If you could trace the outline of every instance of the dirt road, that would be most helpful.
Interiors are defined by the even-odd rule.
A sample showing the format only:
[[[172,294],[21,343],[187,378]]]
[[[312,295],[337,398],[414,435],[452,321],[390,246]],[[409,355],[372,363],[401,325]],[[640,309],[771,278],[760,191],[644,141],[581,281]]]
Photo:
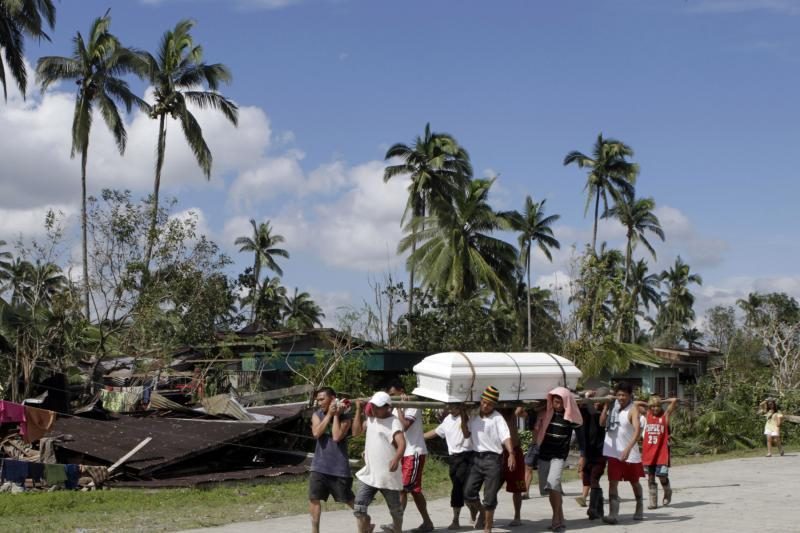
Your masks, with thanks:
[[[568,531],[617,532],[690,532],[694,531],[781,532],[800,531],[800,504],[793,502],[800,489],[800,454],[791,454],[784,457],[736,459],[673,468],[671,476],[674,489],[673,503],[668,507],[645,512],[645,521],[639,523],[630,519],[635,507],[629,486],[622,489],[621,522],[615,527],[586,519],[585,509],[578,506],[574,499],[581,489],[578,482],[566,483],[565,512]],[[550,523],[550,509],[546,498],[537,497],[522,503],[523,526],[512,528],[504,527],[513,515],[510,495],[501,492],[495,532],[523,532],[546,531]],[[309,517],[304,515],[263,520],[193,531],[198,532],[283,532],[300,533],[310,530]],[[354,519],[349,511],[322,513],[322,532],[348,533],[356,530]],[[448,499],[440,499],[429,503],[429,510],[439,532],[445,532],[451,516]],[[409,531],[422,522],[412,502],[409,502],[403,530]],[[370,508],[377,524],[389,523],[389,516],[384,504]],[[459,531],[470,532],[472,528],[463,528]]]

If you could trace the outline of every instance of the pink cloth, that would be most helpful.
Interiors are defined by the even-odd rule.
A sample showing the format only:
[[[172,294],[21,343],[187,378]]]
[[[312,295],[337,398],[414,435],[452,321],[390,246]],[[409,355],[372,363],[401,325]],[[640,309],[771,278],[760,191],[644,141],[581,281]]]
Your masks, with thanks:
[[[27,433],[27,427],[25,413],[25,406],[4,400],[0,400],[0,424],[11,423],[20,423],[20,434],[24,437]]]
[[[557,395],[562,398],[563,404],[565,409],[564,418],[567,421],[578,425],[582,425],[583,419],[576,401],[571,391],[564,387],[558,387],[553,389],[549,392],[546,400],[547,402],[546,412],[537,422],[537,431],[536,442],[539,446],[543,442],[546,431],[552,419],[554,412],[552,402],[552,397]]]

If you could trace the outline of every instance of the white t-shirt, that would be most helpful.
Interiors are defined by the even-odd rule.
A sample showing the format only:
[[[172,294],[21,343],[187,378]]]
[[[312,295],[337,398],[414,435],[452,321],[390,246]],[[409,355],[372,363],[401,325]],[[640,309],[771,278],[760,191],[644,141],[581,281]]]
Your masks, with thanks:
[[[398,467],[394,472],[389,472],[389,466],[396,453],[394,445],[394,434],[404,431],[400,422],[394,415],[386,418],[366,417],[365,466],[356,473],[356,477],[370,487],[393,490],[402,490],[402,468]]]
[[[604,442],[603,453],[604,456],[620,459],[623,451],[634,437],[634,427],[630,420],[630,415],[631,409],[635,409],[638,417],[638,409],[632,401],[626,407],[615,413],[613,407],[608,416],[611,417],[608,423]],[[633,444],[626,463],[641,463],[641,456],[638,444]],[[618,407],[618,402],[615,402],[614,406]]]
[[[465,452],[472,450],[471,439],[465,439],[463,433],[461,426],[461,416],[453,416],[452,414],[447,416],[435,430],[436,434],[446,440],[449,454],[452,455]]]
[[[502,415],[495,410],[489,415],[482,418],[479,414],[472,417],[469,422],[469,428],[471,435],[472,449],[477,452],[491,452],[499,454],[503,453],[503,443],[506,439],[510,439],[510,431],[506,421]]]
[[[408,408],[403,410],[405,418],[413,420],[413,422],[405,431],[406,447],[404,456],[427,455],[427,449],[424,437],[423,426],[420,410],[415,408]],[[393,415],[399,419],[398,409],[393,409]]]

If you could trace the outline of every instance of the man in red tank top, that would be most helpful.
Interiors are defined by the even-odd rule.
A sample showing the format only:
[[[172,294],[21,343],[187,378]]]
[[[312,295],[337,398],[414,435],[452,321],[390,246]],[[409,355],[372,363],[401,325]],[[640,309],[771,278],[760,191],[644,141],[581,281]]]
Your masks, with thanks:
[[[658,505],[658,486],[656,482],[657,477],[660,481],[664,492],[663,505],[668,505],[671,500],[672,491],[668,476],[670,463],[669,432],[670,415],[675,411],[678,402],[677,397],[662,401],[660,397],[652,395],[647,403],[648,408],[643,438],[642,457],[642,462],[648,476],[649,496],[649,509],[655,509]],[[662,408],[662,403],[669,403],[666,411]]]

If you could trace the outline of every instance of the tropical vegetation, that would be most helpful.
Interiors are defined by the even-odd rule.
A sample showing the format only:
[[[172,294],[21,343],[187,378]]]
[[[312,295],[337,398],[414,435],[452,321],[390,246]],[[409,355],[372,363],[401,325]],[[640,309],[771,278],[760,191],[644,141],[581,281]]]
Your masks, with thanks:
[[[429,123],[410,144],[396,143],[385,152],[384,181],[407,183],[404,212],[397,219],[403,234],[395,251],[405,262],[409,284],[395,282],[389,273],[383,282],[369,281],[374,300],[336,317],[314,300],[311,291],[283,283],[292,277],[291,241],[279,234],[270,220],[251,218],[248,233],[231,240],[247,267],[237,272],[234,260],[203,232],[196,213],[177,213],[178,200],[161,198],[161,183],[170,178],[166,161],[167,128],[178,126],[204,177],[212,178],[212,152],[196,115],[200,109],[214,111],[235,126],[238,122],[238,105],[219,91],[233,76],[224,63],[205,63],[203,48],[193,39],[194,22],[183,20],[164,33],[154,55],[123,44],[111,31],[109,13],[94,20],[87,35],[76,33],[69,57],[41,57],[35,75],[43,91],[64,80],[77,83],[71,136],[72,155],[81,155],[81,276],[72,275],[71,244],[61,213],[49,212],[44,221],[45,238],[0,244],[0,376],[3,396],[17,400],[31,393],[39,381],[58,372],[79,383],[78,361],[92,366],[83,386],[91,393],[103,359],[134,353],[160,365],[180,347],[209,344],[228,334],[243,331],[267,335],[335,324],[345,335],[388,347],[425,353],[448,350],[558,352],[572,359],[589,377],[623,374],[633,364],[653,361],[653,348],[719,347],[722,359],[694,390],[705,403],[684,413],[678,436],[685,449],[726,449],[739,445],[754,433],[753,401],[772,393],[794,408],[800,407],[800,305],[786,293],[751,293],[734,307],[717,307],[698,317],[702,276],[680,256],[663,258],[671,266],[659,268],[657,246],[669,237],[662,227],[655,198],[640,193],[647,188],[631,145],[598,134],[589,154],[571,150],[560,162],[585,170],[585,216],[591,211],[591,234],[557,256],[571,258],[562,282],[546,279],[543,266],[566,242],[557,225],[560,216],[542,195],[526,190],[520,211],[497,209],[498,177],[475,177],[469,153],[453,134],[434,131]],[[127,143],[125,116],[136,108],[157,123],[153,193],[139,200],[126,190],[104,189],[90,196],[87,169],[92,123],[99,114],[123,155]],[[0,47],[9,71],[0,70],[4,90],[13,81],[24,94],[28,82],[22,61],[26,38],[48,39],[45,29],[55,27],[55,9],[51,0],[0,0]],[[365,371],[359,360],[346,360],[337,374],[321,354],[309,370],[362,391]],[[621,228],[619,247],[597,237],[600,221]],[[139,96],[128,82],[143,79],[152,89]]]

